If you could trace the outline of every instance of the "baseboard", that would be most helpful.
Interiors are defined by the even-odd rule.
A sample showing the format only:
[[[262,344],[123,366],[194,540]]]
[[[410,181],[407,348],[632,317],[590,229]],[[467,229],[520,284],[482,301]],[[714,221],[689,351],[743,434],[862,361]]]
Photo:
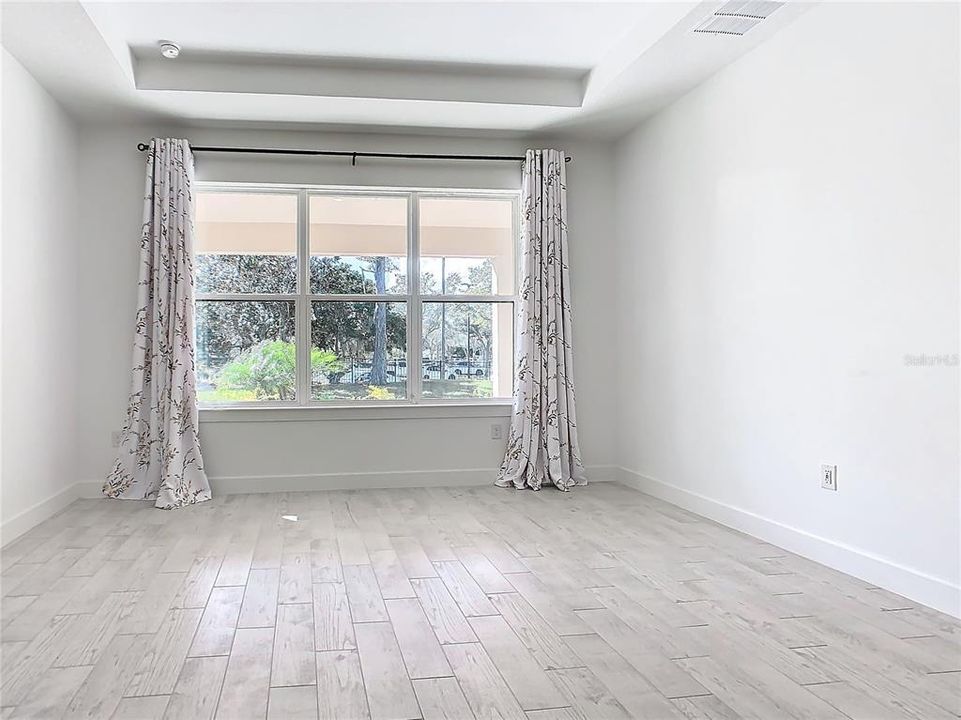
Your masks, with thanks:
[[[67,487],[54,495],[34,505],[0,524],[0,546],[4,546],[22,535],[40,523],[56,514],[67,507],[78,498],[78,483]]]
[[[619,466],[616,470],[616,478],[618,482],[665,501],[808,558],[956,617],[961,617],[961,588],[943,579],[915,570],[861,549],[809,533],[748,511],[649,477]]]
[[[276,492],[296,492],[329,490],[480,486],[492,484],[497,474],[496,468],[479,468],[475,469],[457,469],[367,472],[363,473],[284,474],[274,475],[210,476],[211,490],[215,495],[230,494],[246,494]],[[596,465],[585,468],[590,482],[606,482],[616,480],[616,465]],[[77,489],[76,498],[96,498],[101,496],[102,481],[85,481],[76,484]]]
[[[212,495],[245,494],[254,494],[276,492],[300,492],[334,490],[461,486],[478,486],[492,483],[497,470],[483,469],[463,469],[459,470],[400,471],[357,473],[289,474],[266,475],[209,476]],[[81,482],[78,497],[93,498],[102,496],[100,481]]]
[[[613,482],[617,480],[617,472],[619,468],[614,465],[594,465],[585,467],[585,471],[589,482]]]
[[[92,480],[90,481],[81,481],[76,483],[75,486],[77,489],[77,497],[81,499],[98,499],[104,497],[102,492],[103,480]]]
[[[463,469],[458,470],[402,471],[360,472],[312,474],[293,474],[266,476],[213,476],[209,478],[213,494],[248,494],[252,493],[363,489],[373,489],[484,485],[492,482],[497,472],[489,469]]]
[[[252,476],[214,476],[210,478],[211,487],[213,494],[242,494],[272,492],[293,492],[327,490],[478,486],[491,485],[498,474],[496,468],[477,468],[473,469],[458,469],[333,473],[298,475]],[[614,466],[595,466],[590,469],[589,478],[596,481],[614,480]]]

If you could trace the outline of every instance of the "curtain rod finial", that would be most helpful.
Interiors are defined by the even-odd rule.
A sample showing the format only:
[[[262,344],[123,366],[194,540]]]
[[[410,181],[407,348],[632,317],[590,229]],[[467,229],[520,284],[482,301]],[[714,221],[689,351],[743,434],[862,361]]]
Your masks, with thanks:
[[[140,151],[146,151],[149,147],[149,145],[145,143],[138,143],[137,148]]]

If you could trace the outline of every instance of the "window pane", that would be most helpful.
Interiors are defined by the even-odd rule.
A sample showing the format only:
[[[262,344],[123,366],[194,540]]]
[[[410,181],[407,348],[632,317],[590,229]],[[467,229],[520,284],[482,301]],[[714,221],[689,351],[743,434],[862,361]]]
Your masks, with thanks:
[[[406,197],[338,196],[314,195],[309,198],[310,292],[317,294],[364,294],[405,293],[407,269],[407,225],[408,209]]]
[[[195,256],[196,268],[196,290],[200,293],[297,293],[297,199],[296,195],[214,192],[199,191],[197,195]]]
[[[294,401],[296,394],[295,302],[288,301],[197,301],[196,306],[196,367],[199,402],[208,404],[265,401]]]
[[[311,329],[311,399],[319,401],[357,400],[392,400],[407,398],[407,367],[406,352],[407,308],[404,302],[363,302],[313,301],[312,306]]]
[[[427,398],[511,397],[512,391],[513,343],[513,305],[509,303],[490,303],[426,302],[422,304],[423,322],[423,386],[422,395]]]
[[[513,205],[510,199],[446,198],[422,198],[419,202],[420,246],[420,280],[422,294],[465,294],[484,295],[497,294],[514,295],[515,262],[514,253]]]

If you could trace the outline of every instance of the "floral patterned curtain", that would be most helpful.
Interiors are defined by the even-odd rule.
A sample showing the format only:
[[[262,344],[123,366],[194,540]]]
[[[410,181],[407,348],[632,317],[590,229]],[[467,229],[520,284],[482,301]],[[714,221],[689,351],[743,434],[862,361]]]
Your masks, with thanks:
[[[102,489],[110,498],[133,499],[156,498],[156,508],[170,509],[208,500],[212,497],[202,461],[199,442],[193,343],[193,271],[192,264],[194,199],[192,192],[194,173],[192,153],[186,139],[152,139],[147,154],[145,205],[140,248],[141,262],[133,357],[132,384],[117,460]]]
[[[524,274],[519,322],[514,408],[506,455],[495,485],[539,490],[545,481],[564,491],[587,482],[578,449],[572,363],[571,317],[566,214],[566,173],[564,152],[555,150],[528,150],[525,159],[522,190]]]

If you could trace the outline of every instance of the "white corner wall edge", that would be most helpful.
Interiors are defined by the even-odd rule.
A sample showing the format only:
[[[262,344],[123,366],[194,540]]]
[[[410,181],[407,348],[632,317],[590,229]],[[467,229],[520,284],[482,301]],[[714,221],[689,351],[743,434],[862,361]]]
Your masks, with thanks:
[[[22,535],[37,525],[60,512],[80,497],[82,483],[75,483],[3,522],[0,526],[0,546],[4,546]],[[98,492],[100,487],[98,483]]]
[[[800,555],[832,568],[894,592],[955,617],[961,617],[961,588],[947,581],[899,564],[861,549],[818,536],[748,511],[687,490],[622,467],[616,467],[615,478],[617,482]]]
[[[340,473],[301,475],[210,477],[213,495],[268,493],[273,492],[297,492],[331,490],[482,486],[491,484],[496,476],[496,468],[411,471],[393,471],[362,473]],[[37,504],[0,525],[0,545],[6,545],[42,522],[62,511],[77,499],[97,499],[102,497],[102,480],[78,481],[56,495]],[[616,468],[612,465],[596,465],[586,468],[590,482],[614,481]]]

